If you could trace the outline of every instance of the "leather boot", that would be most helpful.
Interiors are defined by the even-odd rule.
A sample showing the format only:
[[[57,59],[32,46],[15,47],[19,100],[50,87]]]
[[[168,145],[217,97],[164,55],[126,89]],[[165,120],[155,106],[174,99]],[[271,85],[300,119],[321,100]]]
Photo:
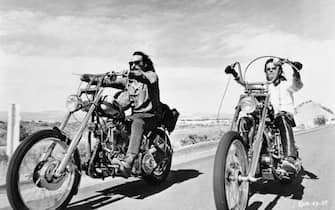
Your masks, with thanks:
[[[121,176],[125,178],[127,178],[131,176],[131,171],[134,160],[136,156],[136,154],[134,154],[128,153],[124,159],[120,159],[116,158],[113,159],[113,164],[115,164],[119,165],[119,168],[116,174],[117,176]]]

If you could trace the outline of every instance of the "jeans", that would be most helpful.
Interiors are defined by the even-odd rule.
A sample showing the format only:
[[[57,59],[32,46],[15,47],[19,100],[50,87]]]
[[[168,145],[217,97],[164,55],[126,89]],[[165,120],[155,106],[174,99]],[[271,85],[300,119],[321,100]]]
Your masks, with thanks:
[[[155,129],[158,123],[158,121],[154,114],[148,113],[136,113],[129,117],[132,119],[131,130],[130,140],[129,145],[127,152],[129,154],[137,155],[139,151],[143,134],[150,131],[151,130]]]
[[[274,122],[275,126],[279,129],[281,140],[283,147],[284,156],[287,157],[291,157],[289,156],[296,158],[298,157],[298,153],[297,148],[295,144],[295,141],[293,132],[292,127],[295,127],[295,124],[294,119],[292,115],[286,112],[279,112],[275,117]],[[241,117],[238,126],[238,128],[241,133],[243,140],[245,144],[248,149],[251,147],[251,139],[254,137],[255,133],[254,127],[255,123],[255,119],[254,118],[250,116],[251,117]]]
[[[275,120],[275,124],[278,129],[279,129],[280,133],[281,140],[283,147],[284,156],[287,157],[292,157],[297,158],[298,156],[297,148],[295,144],[295,140],[293,132],[292,127],[295,127],[295,124],[294,119],[292,115],[286,112],[280,112],[276,115]]]

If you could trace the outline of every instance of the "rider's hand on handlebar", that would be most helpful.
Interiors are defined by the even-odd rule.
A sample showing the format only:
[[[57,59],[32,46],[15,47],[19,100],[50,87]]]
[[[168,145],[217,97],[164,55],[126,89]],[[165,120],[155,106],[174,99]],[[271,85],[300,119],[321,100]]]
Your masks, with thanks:
[[[89,82],[91,78],[91,75],[87,74],[83,74],[82,76],[81,74],[80,80],[85,82]]]
[[[129,74],[129,78],[135,78],[143,76],[142,75],[142,71],[138,70],[133,70],[129,71],[129,72],[128,76]]]
[[[238,74],[232,66],[233,65],[228,65],[225,69],[225,73],[228,74],[232,74],[234,78],[237,78],[238,76]]]
[[[286,63],[289,63],[289,60],[287,59],[274,59],[274,62],[273,62],[275,66],[280,66]]]
[[[303,64],[297,61],[293,61],[295,62],[291,62],[292,64],[296,69],[294,70],[299,70],[300,72],[301,68],[302,70]]]
[[[107,76],[107,78],[111,81],[115,81],[117,76],[117,73],[113,71],[111,72],[109,72]]]

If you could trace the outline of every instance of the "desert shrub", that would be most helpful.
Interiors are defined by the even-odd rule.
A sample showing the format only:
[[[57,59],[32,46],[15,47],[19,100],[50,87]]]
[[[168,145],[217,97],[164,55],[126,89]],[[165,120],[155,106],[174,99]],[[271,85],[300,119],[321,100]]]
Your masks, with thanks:
[[[181,145],[186,145],[199,143],[200,142],[209,141],[209,139],[207,135],[199,135],[195,134],[191,134],[189,135],[185,138],[181,140]]]
[[[26,126],[24,126],[21,122],[20,127],[20,141],[21,141],[31,134],[31,131],[30,133]]]
[[[6,153],[6,150],[2,150],[1,148],[0,153],[0,162],[7,162],[8,161],[8,157]]]
[[[314,124],[318,126],[325,125],[327,120],[326,121],[326,117],[323,115],[319,115],[321,116],[316,116],[318,117],[314,118],[313,122],[314,120]]]

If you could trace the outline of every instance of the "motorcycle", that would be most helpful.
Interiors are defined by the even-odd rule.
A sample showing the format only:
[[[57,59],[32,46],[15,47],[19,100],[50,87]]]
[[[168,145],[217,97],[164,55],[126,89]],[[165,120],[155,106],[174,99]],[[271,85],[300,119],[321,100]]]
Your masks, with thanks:
[[[68,97],[67,102],[68,111],[60,126],[50,129],[37,131],[23,140],[13,154],[9,163],[6,182],[8,199],[12,207],[19,210],[28,209],[64,209],[77,193],[83,171],[90,177],[103,179],[107,177],[113,177],[118,176],[119,165],[113,163],[114,158],[124,158],[128,147],[131,121],[126,115],[122,107],[115,100],[111,103],[107,101],[103,93],[104,89],[103,81],[112,76],[122,76],[129,80],[128,74],[111,72],[101,75],[92,75],[97,79],[80,84],[77,93]],[[158,126],[153,130],[147,132],[143,135],[139,153],[134,162],[131,173],[134,177],[140,177],[149,184],[156,185],[165,181],[170,171],[173,152],[169,137],[175,126],[179,113],[174,109],[170,109],[166,104],[161,104],[162,111]],[[86,112],[72,140],[65,130],[72,115],[80,111]],[[86,147],[86,158],[80,157],[78,146],[82,140],[87,140]],[[87,138],[83,138],[84,134]]]
[[[243,210],[247,208],[249,195],[249,184],[262,180],[278,180],[284,184],[290,183],[297,173],[289,173],[282,169],[282,162],[284,158],[283,148],[279,130],[274,123],[274,111],[270,101],[269,85],[273,83],[274,79],[272,81],[258,82],[249,82],[245,80],[245,76],[250,66],[260,59],[267,58],[271,58],[275,59],[282,64],[287,64],[299,72],[299,69],[290,60],[272,56],[261,56],[251,61],[246,67],[243,76],[240,63],[237,62],[227,67],[225,71],[228,74],[232,74],[235,78],[245,89],[244,94],[240,95],[239,101],[236,107],[230,130],[224,134],[219,143],[215,156],[213,179],[214,201],[215,199],[216,208],[221,210],[234,209]],[[252,126],[253,131],[249,137],[249,141],[247,144],[243,138],[242,131],[240,124],[243,115],[251,117],[255,119]],[[298,174],[301,167],[301,161],[298,164]]]

